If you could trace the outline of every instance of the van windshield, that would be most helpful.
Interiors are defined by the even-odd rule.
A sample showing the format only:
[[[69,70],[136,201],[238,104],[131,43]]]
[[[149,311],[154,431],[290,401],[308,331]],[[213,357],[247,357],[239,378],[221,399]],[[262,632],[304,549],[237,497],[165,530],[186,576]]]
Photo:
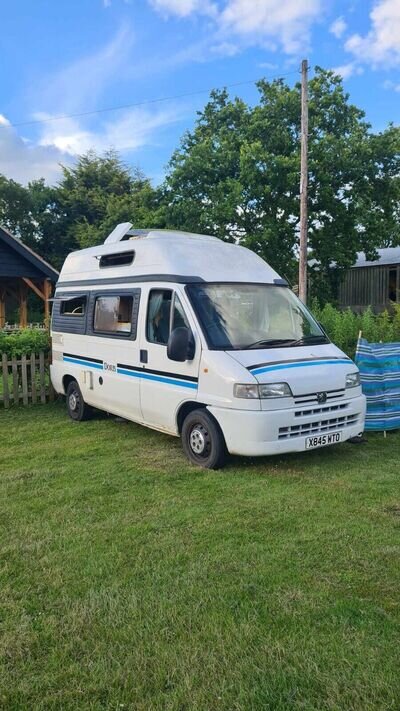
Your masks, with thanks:
[[[210,347],[223,350],[242,350],[246,349],[304,345],[308,343],[328,343],[328,339],[308,310],[289,288],[283,286],[237,283],[190,284],[187,288],[192,302]]]

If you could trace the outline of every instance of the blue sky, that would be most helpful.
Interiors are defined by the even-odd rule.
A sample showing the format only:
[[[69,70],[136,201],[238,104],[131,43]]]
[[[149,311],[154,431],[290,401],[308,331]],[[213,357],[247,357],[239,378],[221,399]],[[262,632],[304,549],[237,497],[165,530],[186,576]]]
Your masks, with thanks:
[[[184,131],[193,126],[197,112],[207,100],[206,93],[107,112],[48,121],[54,116],[79,114],[109,107],[134,104],[260,78],[287,75],[287,82],[296,82],[301,58],[308,57],[310,64],[336,69],[342,76],[352,101],[363,109],[374,130],[383,130],[389,122],[400,123],[400,0],[232,0],[35,0],[16,0],[1,7],[0,122],[0,172],[23,183],[42,176],[50,183],[56,182],[60,174],[59,163],[71,164],[76,156],[92,147],[100,151],[114,146],[131,166],[138,166],[157,183],[162,180],[166,163]],[[230,89],[251,103],[256,101],[257,93],[252,83]]]

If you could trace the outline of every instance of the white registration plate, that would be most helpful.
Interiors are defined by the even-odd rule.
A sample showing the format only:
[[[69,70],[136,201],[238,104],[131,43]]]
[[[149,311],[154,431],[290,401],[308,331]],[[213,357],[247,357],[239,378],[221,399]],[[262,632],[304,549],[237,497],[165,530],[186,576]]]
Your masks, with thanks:
[[[305,448],[308,449],[330,445],[335,444],[341,441],[342,437],[342,433],[340,432],[327,434],[311,436],[306,438],[305,444]]]

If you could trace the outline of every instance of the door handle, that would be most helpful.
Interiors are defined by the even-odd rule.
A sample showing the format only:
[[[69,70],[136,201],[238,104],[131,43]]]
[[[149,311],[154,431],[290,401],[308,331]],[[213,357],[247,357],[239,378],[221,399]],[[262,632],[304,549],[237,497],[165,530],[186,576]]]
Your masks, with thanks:
[[[140,362],[146,364],[148,363],[148,351],[145,349],[141,349],[140,352]]]

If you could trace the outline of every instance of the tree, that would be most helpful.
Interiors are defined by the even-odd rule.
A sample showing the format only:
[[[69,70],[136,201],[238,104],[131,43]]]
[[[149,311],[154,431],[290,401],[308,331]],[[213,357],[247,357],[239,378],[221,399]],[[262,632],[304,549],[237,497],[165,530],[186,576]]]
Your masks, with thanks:
[[[101,243],[118,222],[130,221],[137,227],[159,227],[164,225],[163,211],[158,192],[152,188],[150,181],[138,170],[130,171],[122,162],[114,151],[107,152],[103,157],[92,151],[80,157],[74,167],[63,167],[63,177],[57,190],[57,201],[64,231],[68,238],[69,244],[81,248]]]
[[[56,201],[56,189],[46,185],[43,179],[32,181],[26,187],[21,185],[13,180],[0,175],[0,222],[29,246],[54,265],[59,265],[59,258],[63,236],[59,234],[58,227],[59,218]]]
[[[61,267],[66,255],[73,250],[101,243],[118,222],[130,221],[137,227],[162,227],[166,222],[160,192],[154,189],[148,179],[138,170],[130,171],[113,151],[101,156],[92,151],[78,158],[74,167],[62,167],[63,177],[57,186],[47,186],[43,179],[31,182],[25,187],[0,174],[0,222],[57,268]]]
[[[238,99],[230,100],[226,91],[212,92],[209,102],[200,114],[194,130],[186,134],[170,162],[165,188],[168,222],[182,228],[213,233],[228,240],[239,239],[266,259],[280,272],[296,281],[299,214],[300,132],[300,83],[290,88],[282,79],[273,82],[259,81],[260,101],[252,108]],[[310,258],[314,259],[313,285],[324,299],[334,295],[343,269],[354,263],[357,251],[364,250],[371,257],[383,242],[393,244],[399,240],[400,154],[399,148],[400,130],[391,126],[383,134],[374,135],[365,121],[363,112],[349,102],[349,96],[343,90],[342,80],[332,72],[317,68],[309,84],[309,234]]]

